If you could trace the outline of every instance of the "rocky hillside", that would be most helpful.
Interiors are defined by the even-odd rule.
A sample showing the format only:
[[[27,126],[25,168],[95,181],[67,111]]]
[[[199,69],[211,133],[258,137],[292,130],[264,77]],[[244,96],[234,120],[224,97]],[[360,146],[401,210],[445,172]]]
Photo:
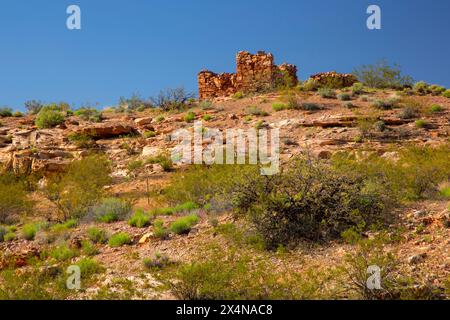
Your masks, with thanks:
[[[450,140],[450,99],[443,96],[409,94],[394,90],[362,90],[358,93],[349,88],[340,90],[282,92],[217,98],[211,102],[192,102],[185,111],[164,111],[153,108],[130,112],[104,111],[98,123],[70,114],[54,128],[38,129],[35,115],[0,118],[0,162],[5,172],[12,172],[19,176],[36,177],[35,186],[27,190],[27,197],[33,201],[33,210],[16,210],[5,220],[0,244],[3,272],[0,278],[0,298],[22,295],[29,298],[41,297],[32,289],[28,292],[16,291],[8,271],[20,276],[21,281],[32,281],[35,269],[48,271],[46,298],[53,296],[70,299],[99,298],[189,298],[186,292],[166,284],[179,276],[180,268],[194,261],[201,261],[206,253],[227,252],[229,261],[241,262],[232,251],[238,250],[241,258],[270,263],[248,273],[273,287],[273,275],[291,274],[292,282],[304,290],[293,298],[349,297],[366,298],[357,291],[336,294],[337,282],[348,274],[340,269],[349,259],[347,255],[365,250],[362,246],[335,238],[324,242],[301,241],[294,246],[281,246],[276,250],[265,250],[263,244],[248,235],[253,229],[246,219],[236,217],[230,207],[211,214],[209,208],[198,203],[176,203],[165,197],[165,191],[189,166],[172,164],[168,156],[177,143],[170,138],[170,133],[182,128],[192,130],[194,120],[202,120],[203,127],[224,130],[230,128],[280,128],[282,166],[306,150],[315,158],[328,161],[337,153],[345,151],[362,159],[373,155],[391,162],[400,158],[399,152],[408,146],[423,147],[446,147]],[[445,297],[450,274],[448,197],[444,195],[449,186],[444,181],[438,183],[443,195],[406,201],[395,207],[396,217],[383,232],[366,230],[362,235],[369,239],[387,231],[390,240],[383,242],[383,252],[395,252],[397,273],[420,280],[408,294],[428,298]],[[64,175],[73,163],[94,154],[105,154],[111,165],[110,180],[103,188],[104,198],[125,199],[130,206],[124,218],[98,220],[79,218],[71,223],[66,214],[61,212],[61,204],[49,195],[48,189],[56,175]],[[83,261],[87,279],[81,291],[60,290],[57,284],[65,266]],[[195,218],[178,231],[174,223],[193,214]],[[248,292],[244,297],[267,297],[262,293]],[[119,234],[125,238],[115,243],[110,239]],[[237,274],[239,281],[246,281],[243,274]],[[265,268],[273,269],[270,278]],[[32,236],[27,233],[26,228],[33,229]],[[130,216],[136,217],[134,223],[129,221]],[[204,146],[212,142],[205,138]],[[203,297],[212,297],[205,292]]]

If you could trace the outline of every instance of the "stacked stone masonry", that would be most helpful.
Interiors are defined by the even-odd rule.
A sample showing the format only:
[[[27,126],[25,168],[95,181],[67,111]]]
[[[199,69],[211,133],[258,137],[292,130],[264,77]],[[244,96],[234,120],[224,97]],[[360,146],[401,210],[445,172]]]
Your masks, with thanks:
[[[237,92],[254,92],[267,89],[272,88],[276,85],[277,81],[280,77],[287,77],[292,80],[292,85],[296,85],[298,81],[297,74],[297,67],[289,64],[283,64],[279,66],[275,65],[273,55],[269,53],[261,52],[254,54],[242,51],[237,54],[236,60],[237,68],[237,72],[232,74],[228,73],[217,74],[207,70],[202,71],[198,74],[199,98],[202,100],[233,95]]]

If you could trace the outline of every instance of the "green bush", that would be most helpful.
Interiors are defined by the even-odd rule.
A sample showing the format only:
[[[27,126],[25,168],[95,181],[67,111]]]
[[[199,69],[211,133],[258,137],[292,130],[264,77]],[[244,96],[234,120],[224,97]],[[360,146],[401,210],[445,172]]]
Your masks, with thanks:
[[[143,228],[146,227],[151,224],[151,220],[149,215],[144,212],[143,210],[139,209],[134,213],[128,221],[128,224],[131,226],[139,228]]]
[[[338,95],[337,98],[342,101],[350,101],[351,99],[351,95],[347,93],[342,93]]]
[[[439,96],[443,94],[446,90],[446,88],[438,85],[431,85],[430,87],[429,85],[429,90],[430,90],[432,95]]]
[[[102,222],[106,223],[110,223],[118,221],[125,220],[129,214],[131,210],[131,206],[129,203],[117,198],[105,198],[97,205],[92,209],[93,214],[96,220]]]
[[[25,225],[22,227],[22,236],[24,239],[29,241],[34,240],[35,237],[38,230],[38,226],[34,223],[30,223]]]
[[[144,135],[144,137],[148,139],[148,138],[152,138],[156,136],[156,132],[155,132],[151,130],[147,130],[149,131],[145,131],[143,135]]]
[[[89,212],[90,208],[98,202],[104,194],[104,187],[110,183],[111,179],[109,175],[111,171],[110,163],[106,156],[92,155],[78,161],[72,162],[68,170],[65,174],[52,176],[49,180],[46,190],[47,197],[55,203],[60,211],[64,216],[64,218],[76,218],[84,216]]]
[[[189,112],[185,115],[184,120],[189,123],[193,122],[195,120],[196,116],[196,114],[195,113],[191,111],[192,112]]]
[[[233,202],[239,213],[249,216],[255,228],[264,239],[268,248],[277,248],[280,244],[285,245],[304,239],[316,241],[330,239],[340,236],[341,232],[352,226],[363,225],[367,226],[384,221],[390,201],[388,192],[382,192],[381,186],[373,185],[362,176],[350,172],[346,174],[333,170],[328,164],[312,159],[307,156],[303,156],[293,162],[280,174],[270,177],[257,176],[252,179],[248,179],[233,194]]]
[[[79,148],[83,148],[87,149],[92,148],[96,146],[96,144],[94,140],[90,135],[77,133],[72,133],[68,135],[68,140],[73,144]]]
[[[172,170],[173,166],[173,163],[170,157],[166,155],[162,154],[159,155],[154,157],[150,157],[145,160],[145,163],[148,164],[160,164],[164,171],[168,172]]]
[[[198,223],[199,219],[197,215],[193,214],[186,216],[178,219],[171,224],[170,229],[170,230],[176,234],[184,234],[189,233],[191,229],[194,225]]]
[[[444,110],[442,106],[437,104],[434,104],[430,106],[430,112],[433,113],[442,112]]]
[[[247,115],[262,116],[268,116],[268,113],[255,106],[248,106],[247,109]]]
[[[356,84],[355,82],[351,88],[352,94],[353,96],[360,95],[364,93],[364,85],[361,83],[357,82]]]
[[[77,116],[83,120],[93,122],[101,122],[102,120],[102,113],[96,109],[94,108],[84,107],[79,109],[74,112],[74,115]]]
[[[168,229],[164,227],[164,223],[163,220],[158,219],[154,221],[153,226],[153,232],[154,236],[158,238],[163,240],[167,239],[169,235],[169,231]]]
[[[142,160],[133,160],[129,162],[127,166],[127,169],[131,172],[135,171],[143,167],[144,163]]]
[[[415,108],[408,106],[404,108],[403,108],[400,113],[399,116],[401,119],[412,119],[416,117],[417,115],[417,111]]]
[[[382,89],[387,88],[399,89],[413,84],[413,79],[409,76],[403,76],[401,73],[401,68],[397,65],[391,66],[385,61],[384,60],[372,65],[364,65],[355,69],[353,73],[363,85],[372,88],[378,88]]]
[[[70,219],[62,223],[55,224],[51,226],[50,227],[50,231],[58,233],[63,232],[76,227],[78,225],[78,221],[75,219]]]
[[[43,106],[36,117],[35,123],[37,127],[41,129],[54,127],[64,122],[66,116],[66,112],[62,111],[60,107],[55,105]]]
[[[422,95],[426,95],[432,92],[428,84],[423,81],[422,81],[415,83],[413,87],[413,91],[415,94]]]
[[[161,115],[162,116],[158,116],[155,120],[158,124],[159,123],[165,120],[165,117]]]
[[[447,89],[442,95],[447,98],[450,98],[450,89]]]
[[[277,112],[280,111],[288,109],[287,105],[283,103],[275,103],[272,105],[272,109]]]
[[[318,104],[314,103],[303,103],[302,105],[302,109],[306,111],[315,111],[323,109],[321,108],[323,107]]]
[[[90,258],[82,258],[82,259],[76,262],[76,264],[80,269],[81,277],[83,278],[87,278],[95,274],[100,273],[104,271],[104,268],[96,261]]]
[[[0,117],[12,117],[13,115],[12,109],[7,107],[1,107],[0,110]]]
[[[336,98],[336,93],[333,89],[327,88],[321,88],[318,90],[318,94],[323,98],[330,99],[332,99]]]
[[[373,107],[380,110],[391,110],[394,106],[393,102],[388,100],[377,100],[372,103],[372,107]]]
[[[205,115],[201,118],[205,121],[211,121],[212,120],[212,116],[208,114]]]
[[[94,244],[92,241],[84,240],[86,241],[82,241],[81,245],[82,251],[86,256],[94,256],[98,254],[99,252],[98,248]]]
[[[429,125],[428,124],[425,120],[421,119],[418,120],[417,119],[415,123],[416,127],[421,128],[425,128]]]
[[[96,243],[103,244],[107,243],[108,239],[108,235],[107,231],[94,227],[92,227],[87,230],[88,237],[92,242]]]
[[[238,100],[243,98],[245,97],[244,93],[240,92],[236,92],[233,96],[233,98]]]
[[[49,256],[56,260],[60,262],[69,260],[77,256],[78,252],[75,250],[70,248],[66,245],[63,245],[55,247],[49,252]]]
[[[109,246],[114,247],[119,247],[124,245],[128,245],[132,243],[132,241],[130,235],[124,232],[123,232],[112,235],[111,237],[110,237],[108,242]]]

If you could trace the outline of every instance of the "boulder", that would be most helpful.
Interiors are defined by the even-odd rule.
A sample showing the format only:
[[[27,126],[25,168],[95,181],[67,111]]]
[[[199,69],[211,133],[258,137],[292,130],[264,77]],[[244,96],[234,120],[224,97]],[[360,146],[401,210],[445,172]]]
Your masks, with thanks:
[[[111,138],[129,134],[133,134],[137,132],[135,127],[127,123],[111,122],[104,123],[99,123],[90,125],[80,128],[75,132],[91,136],[94,138],[99,139]]]

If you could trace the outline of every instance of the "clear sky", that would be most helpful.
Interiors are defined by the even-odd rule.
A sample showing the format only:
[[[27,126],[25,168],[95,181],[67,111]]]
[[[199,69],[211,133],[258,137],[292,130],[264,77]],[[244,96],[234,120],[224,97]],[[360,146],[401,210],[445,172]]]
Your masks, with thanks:
[[[116,104],[120,96],[128,96],[136,92],[147,98],[165,88],[183,86],[189,91],[197,92],[196,73],[204,68],[219,72],[233,72],[235,68],[235,54],[241,50],[255,51],[262,50],[274,53],[277,63],[288,62],[298,65],[300,78],[304,79],[316,72],[328,71],[351,72],[355,66],[376,61],[383,58],[401,65],[404,72],[417,79],[450,87],[450,0],[276,0],[230,0],[224,1],[200,0],[0,0],[0,106],[7,105],[15,109],[22,109],[24,101],[34,98],[45,102],[66,101],[77,106],[86,103],[106,105]],[[382,10],[382,30],[371,31],[366,28],[366,9],[371,4],[378,4]],[[66,28],[66,8],[72,4],[80,5],[82,14],[82,30],[71,31]]]

